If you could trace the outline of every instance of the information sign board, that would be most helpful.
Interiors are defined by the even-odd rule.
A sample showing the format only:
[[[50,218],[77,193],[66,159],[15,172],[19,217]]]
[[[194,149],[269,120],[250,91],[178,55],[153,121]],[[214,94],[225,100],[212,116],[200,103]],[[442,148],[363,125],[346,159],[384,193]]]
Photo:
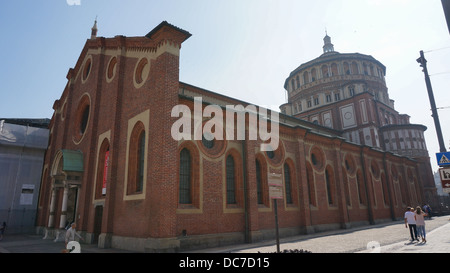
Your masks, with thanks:
[[[282,175],[280,174],[273,173],[269,173],[268,176],[269,194],[269,198],[272,199],[283,199],[283,186]]]

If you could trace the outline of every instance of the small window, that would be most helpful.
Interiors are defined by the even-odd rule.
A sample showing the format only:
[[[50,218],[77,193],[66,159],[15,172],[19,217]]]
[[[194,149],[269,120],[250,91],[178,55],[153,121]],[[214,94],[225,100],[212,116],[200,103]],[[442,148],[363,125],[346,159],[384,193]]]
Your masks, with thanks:
[[[349,86],[348,89],[349,89],[349,93],[350,97],[353,97],[355,94],[355,87],[353,86]]]

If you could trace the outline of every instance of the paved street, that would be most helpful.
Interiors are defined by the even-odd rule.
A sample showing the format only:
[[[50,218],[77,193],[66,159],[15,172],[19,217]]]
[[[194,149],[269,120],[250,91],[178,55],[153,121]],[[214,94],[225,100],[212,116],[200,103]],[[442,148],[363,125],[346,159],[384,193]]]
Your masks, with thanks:
[[[367,253],[371,252],[392,253],[446,253],[450,252],[450,216],[440,216],[426,221],[427,243],[410,243],[409,229],[405,228],[404,221],[391,222],[369,226],[357,227],[345,230],[337,230],[306,235],[302,235],[280,239],[281,250],[288,249],[301,249],[309,251],[313,253]],[[9,236],[5,233],[5,237],[0,243],[0,253],[60,253],[64,248],[64,244],[61,242],[56,243],[51,240],[43,240],[42,236],[34,235],[13,235]],[[186,252],[191,253],[271,253],[276,251],[275,239],[270,241],[248,244],[237,245]],[[114,249],[101,249],[94,245],[81,244],[81,253],[129,253],[129,251]]]

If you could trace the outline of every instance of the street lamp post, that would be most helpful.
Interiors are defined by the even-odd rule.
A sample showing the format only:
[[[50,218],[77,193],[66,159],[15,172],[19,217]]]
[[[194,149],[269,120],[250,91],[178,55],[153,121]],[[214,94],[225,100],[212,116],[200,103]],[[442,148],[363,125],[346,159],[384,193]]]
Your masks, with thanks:
[[[425,80],[429,98],[431,106],[432,114],[432,116],[434,120],[436,131],[439,143],[441,153],[447,152],[443,139],[443,137],[436,106],[432,88],[426,64],[427,62],[424,56],[424,53],[421,49],[420,54],[420,58],[417,59],[417,61],[423,69],[423,71],[425,75]]]

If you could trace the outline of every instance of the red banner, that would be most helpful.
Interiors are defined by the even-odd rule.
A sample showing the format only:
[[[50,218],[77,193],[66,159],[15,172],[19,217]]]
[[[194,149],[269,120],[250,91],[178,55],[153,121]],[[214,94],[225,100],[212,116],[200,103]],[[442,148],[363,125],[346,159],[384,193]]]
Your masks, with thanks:
[[[104,165],[103,180],[102,191],[102,195],[106,195],[106,189],[107,177],[109,161],[109,151],[106,151],[105,156]]]

